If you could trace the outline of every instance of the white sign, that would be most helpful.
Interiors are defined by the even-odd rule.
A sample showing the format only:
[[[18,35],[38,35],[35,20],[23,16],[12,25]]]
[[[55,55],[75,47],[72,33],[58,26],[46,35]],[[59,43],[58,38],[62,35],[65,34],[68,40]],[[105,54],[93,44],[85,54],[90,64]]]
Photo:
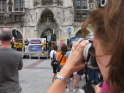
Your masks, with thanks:
[[[68,26],[67,28],[67,32],[70,33],[74,32],[74,27],[72,26]]]

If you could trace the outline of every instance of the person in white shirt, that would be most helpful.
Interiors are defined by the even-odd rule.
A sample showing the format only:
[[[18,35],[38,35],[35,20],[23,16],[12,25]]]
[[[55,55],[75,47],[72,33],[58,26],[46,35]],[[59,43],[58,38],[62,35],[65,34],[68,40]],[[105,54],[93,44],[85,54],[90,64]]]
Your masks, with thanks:
[[[57,69],[58,67],[56,63],[54,62],[56,62],[56,58],[57,46],[58,45],[54,44],[52,45],[52,49],[50,53],[51,65],[53,69],[53,73],[52,82],[53,82],[57,73]]]

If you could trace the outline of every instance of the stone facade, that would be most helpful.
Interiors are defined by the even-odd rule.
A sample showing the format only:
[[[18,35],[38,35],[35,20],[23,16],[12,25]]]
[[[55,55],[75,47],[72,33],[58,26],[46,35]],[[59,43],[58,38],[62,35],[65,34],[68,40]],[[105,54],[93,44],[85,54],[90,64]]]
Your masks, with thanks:
[[[33,4],[32,3],[33,7],[31,5],[29,9],[27,6],[27,11],[25,17],[24,33],[25,37],[24,35],[25,38],[34,37],[41,37],[42,33],[46,32],[47,34],[48,39],[53,33],[56,34],[57,40],[58,41],[62,41],[62,42],[67,40],[68,36],[67,29],[68,26],[72,26],[73,25],[74,15],[73,3],[71,1],[67,0],[62,0],[63,5],[58,5],[55,3],[52,4],[54,5],[42,5],[42,4],[41,0],[37,0],[33,2],[32,0],[27,0],[25,1],[35,3],[35,5]],[[50,13],[52,14],[48,16],[54,15],[52,16],[54,20],[53,22],[47,18],[45,19],[48,19],[43,22],[42,21],[44,16],[41,15],[45,15],[43,14],[46,13],[46,15]],[[48,30],[50,29],[51,31]]]
[[[22,18],[23,18],[23,22],[12,23],[6,24],[0,24],[0,28],[5,27],[9,27],[13,29],[16,29],[22,33],[24,39],[30,38],[47,37],[48,40],[51,40],[53,34],[56,35],[57,38],[56,38],[58,42],[57,43],[59,44],[65,42],[66,42],[67,39],[75,35],[76,32],[80,29],[81,25],[81,23],[79,22],[74,22],[74,6],[72,0],[53,0],[52,4],[48,5],[49,4],[43,5],[44,2],[41,0],[24,0],[25,8],[24,10],[25,14]],[[88,6],[87,10],[90,10],[97,7],[97,3],[96,0],[88,0],[87,6]],[[15,1],[13,0],[9,0],[13,2]],[[88,2],[91,1],[93,2]]]

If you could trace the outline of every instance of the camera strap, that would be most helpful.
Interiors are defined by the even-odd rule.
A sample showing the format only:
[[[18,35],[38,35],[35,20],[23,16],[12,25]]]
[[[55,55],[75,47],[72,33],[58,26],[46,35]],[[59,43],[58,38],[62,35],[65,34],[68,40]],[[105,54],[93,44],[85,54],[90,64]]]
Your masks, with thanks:
[[[88,64],[87,64],[89,60],[87,61],[86,62],[85,70],[84,74],[85,72],[86,85],[84,87],[85,93],[95,93],[95,91],[91,84],[90,83],[88,79],[89,79],[88,76]]]

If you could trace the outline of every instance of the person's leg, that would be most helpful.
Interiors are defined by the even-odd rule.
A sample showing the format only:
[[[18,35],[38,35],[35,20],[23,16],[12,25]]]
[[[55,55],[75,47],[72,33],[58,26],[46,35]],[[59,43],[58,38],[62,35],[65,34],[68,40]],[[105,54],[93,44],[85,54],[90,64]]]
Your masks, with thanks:
[[[52,78],[52,82],[54,82],[56,75],[56,73],[54,73]]]
[[[54,82],[56,75],[57,71],[57,67],[55,66],[53,66],[53,73],[52,82]]]

